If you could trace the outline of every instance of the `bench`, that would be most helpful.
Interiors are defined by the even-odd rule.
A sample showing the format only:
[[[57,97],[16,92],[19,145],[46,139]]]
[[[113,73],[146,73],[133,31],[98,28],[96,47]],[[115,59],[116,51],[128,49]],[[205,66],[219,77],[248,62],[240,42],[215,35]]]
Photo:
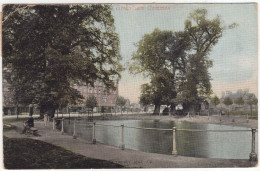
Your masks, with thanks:
[[[37,128],[31,127],[29,129],[28,128],[26,133],[34,135],[37,135],[38,131]]]

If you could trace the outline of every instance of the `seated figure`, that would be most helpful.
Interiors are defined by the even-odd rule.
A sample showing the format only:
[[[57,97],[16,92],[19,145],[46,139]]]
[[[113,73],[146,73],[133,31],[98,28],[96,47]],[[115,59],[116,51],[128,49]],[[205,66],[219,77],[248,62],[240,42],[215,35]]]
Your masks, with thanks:
[[[32,128],[30,127],[34,127],[34,119],[31,115],[28,120],[24,123],[24,129],[22,133],[26,133],[26,130]]]

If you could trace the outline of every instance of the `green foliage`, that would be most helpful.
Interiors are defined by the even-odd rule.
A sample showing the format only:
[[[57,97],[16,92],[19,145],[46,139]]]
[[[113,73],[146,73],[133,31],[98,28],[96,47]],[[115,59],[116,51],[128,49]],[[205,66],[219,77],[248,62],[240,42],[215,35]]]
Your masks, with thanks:
[[[229,97],[228,97],[224,98],[224,99],[223,103],[228,106],[233,104],[233,100]]]
[[[4,137],[3,141],[4,161],[4,165],[6,169],[70,169],[105,168],[121,168],[124,166],[107,161],[95,159],[87,158],[81,155],[72,153],[72,152],[60,147],[55,146],[48,143],[37,140],[29,139],[14,138],[10,138]]]
[[[161,103],[169,105],[176,96],[176,80],[179,79],[178,75],[183,66],[185,62],[185,52],[189,47],[189,43],[187,35],[182,32],[178,32],[174,33],[170,31],[162,31],[156,28],[152,33],[144,35],[143,39],[139,41],[137,51],[132,55],[133,63],[130,67],[130,71],[135,74],[139,73],[143,73],[145,76],[149,76],[151,80],[150,84],[146,84],[142,85],[142,93],[139,101],[143,104],[150,104],[152,103],[159,107]]]
[[[116,104],[121,107],[125,105],[127,101],[127,99],[123,98],[125,97],[119,96],[118,97],[116,101]]]
[[[87,99],[85,104],[87,108],[91,108],[92,109],[98,105],[97,100],[95,96],[89,96]]]
[[[150,78],[151,80],[150,84],[147,84],[142,87],[142,93],[140,99],[141,103],[145,104],[153,102],[156,105],[165,104],[167,105],[172,104],[183,103],[188,108],[192,105],[196,105],[207,98],[212,94],[211,86],[210,82],[211,78],[208,70],[213,64],[209,57],[210,51],[217,43],[222,36],[224,30],[228,28],[222,24],[219,17],[212,19],[207,19],[207,10],[203,9],[198,9],[191,13],[189,17],[186,21],[184,31],[180,32],[162,31],[156,28],[152,33],[144,35],[137,45],[137,51],[132,55],[133,63],[130,67],[130,71],[135,74],[142,73]],[[233,28],[235,24],[229,27]]]
[[[235,105],[236,104],[239,105],[243,105],[245,103],[243,97],[240,97],[234,100]]]
[[[42,112],[49,110],[53,112],[57,108],[82,102],[83,98],[79,91],[71,87],[71,84],[81,82],[92,85],[97,80],[101,80],[108,87],[114,87],[114,80],[120,78],[120,71],[123,69],[119,62],[121,58],[119,54],[119,40],[118,36],[115,32],[114,21],[111,11],[111,5],[93,5],[39,5],[27,7],[19,5],[6,5],[3,9],[3,16],[4,20],[3,29],[3,66],[11,69],[12,73],[10,79],[16,100],[21,104],[27,105],[32,103],[40,106]]]
[[[220,99],[215,95],[214,97],[210,98],[210,103],[214,104],[216,107],[219,103],[220,105]]]
[[[254,94],[248,96],[247,104],[250,105],[257,105],[258,104],[258,100]]]

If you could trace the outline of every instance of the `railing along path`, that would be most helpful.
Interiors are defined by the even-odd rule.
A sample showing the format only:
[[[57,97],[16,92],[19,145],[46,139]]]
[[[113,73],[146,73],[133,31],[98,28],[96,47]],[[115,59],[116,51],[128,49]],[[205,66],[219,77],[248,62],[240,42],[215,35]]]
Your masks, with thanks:
[[[176,156],[177,156],[176,139],[176,132],[179,131],[198,132],[252,132],[252,141],[251,152],[249,156],[250,157],[250,161],[257,161],[257,155],[255,151],[255,133],[259,131],[255,128],[250,129],[232,130],[210,130],[190,129],[178,129],[175,127],[171,128],[173,129],[159,128],[150,128],[140,127],[126,126],[123,124],[119,125],[103,124],[94,122],[90,124],[89,123],[85,124],[76,123],[76,119],[74,119],[73,126],[73,138],[76,139],[76,125],[79,126],[83,126],[92,127],[92,143],[95,144],[96,142],[95,131],[96,133],[95,127],[101,127],[105,126],[112,127],[121,127],[121,141],[119,146],[123,151],[125,147],[124,140],[124,128],[136,129],[147,130],[169,131],[171,131],[173,132],[173,141],[172,154]],[[61,132],[63,135],[64,131],[64,118],[60,119],[56,119],[56,120],[60,120],[61,122]],[[47,125],[47,121],[51,121],[50,120],[46,115],[46,119],[44,116],[45,127]],[[53,119],[52,118],[53,124],[53,130],[55,130],[55,119]]]

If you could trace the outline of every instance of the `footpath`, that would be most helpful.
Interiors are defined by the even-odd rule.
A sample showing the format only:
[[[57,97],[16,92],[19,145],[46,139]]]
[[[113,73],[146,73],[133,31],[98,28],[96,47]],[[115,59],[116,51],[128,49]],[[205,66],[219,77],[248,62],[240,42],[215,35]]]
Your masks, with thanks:
[[[65,134],[67,133],[61,134],[60,131],[52,129],[52,125],[50,122],[46,127],[42,121],[36,121],[34,126],[38,129],[40,136],[28,136],[21,133],[23,127],[23,123],[19,122],[11,123],[18,128],[15,130],[4,131],[3,135],[12,138],[30,138],[39,140],[59,146],[78,154],[80,154],[90,158],[105,160],[120,164],[126,167],[131,168],[214,168],[247,167],[255,167],[256,163],[252,163],[248,160],[244,159],[215,159],[201,158],[178,156],[168,155],[152,153],[149,153],[131,150],[126,149],[122,150],[119,148],[101,144],[93,144],[84,140],[80,139],[73,139],[72,136]]]

